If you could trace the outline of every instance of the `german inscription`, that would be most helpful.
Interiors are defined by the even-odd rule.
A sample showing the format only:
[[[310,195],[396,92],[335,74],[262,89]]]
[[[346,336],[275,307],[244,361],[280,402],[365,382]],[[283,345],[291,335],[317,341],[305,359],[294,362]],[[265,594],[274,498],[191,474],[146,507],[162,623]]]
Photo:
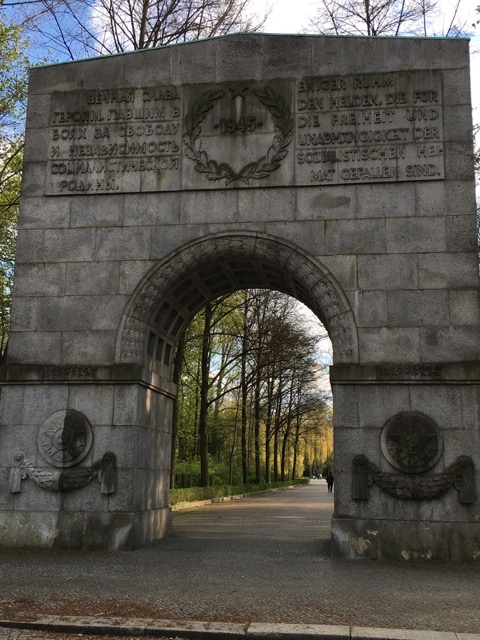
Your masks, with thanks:
[[[444,173],[441,79],[437,72],[397,72],[395,73],[338,77],[308,78],[297,82],[296,99],[296,148],[297,182],[301,184],[339,184],[443,179]]]
[[[400,72],[370,75],[321,77],[276,81],[261,86],[253,82],[181,87],[163,86],[55,93],[51,99],[46,191],[47,195],[102,194],[125,192],[172,191],[183,189],[295,185],[299,186],[444,179],[441,76],[434,72]]]

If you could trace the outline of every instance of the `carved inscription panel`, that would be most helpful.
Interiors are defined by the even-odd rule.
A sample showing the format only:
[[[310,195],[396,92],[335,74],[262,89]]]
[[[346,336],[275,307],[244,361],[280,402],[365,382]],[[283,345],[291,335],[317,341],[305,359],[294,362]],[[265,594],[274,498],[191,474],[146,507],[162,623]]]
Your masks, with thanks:
[[[257,83],[252,82],[193,86],[163,86],[54,93],[51,98],[46,189],[47,195],[119,193],[234,187],[320,185],[444,179],[441,76],[438,72],[397,72],[385,74],[319,77]]]
[[[302,184],[338,184],[443,179],[444,173],[441,79],[437,72],[398,72],[385,74],[305,79],[297,82],[296,101],[296,143],[297,183]]]
[[[54,93],[51,99],[50,122],[50,143],[47,173],[46,193],[52,195],[155,191],[180,189],[181,131],[182,99],[177,87],[154,87],[142,89],[137,88],[91,91],[76,91],[65,93]]]

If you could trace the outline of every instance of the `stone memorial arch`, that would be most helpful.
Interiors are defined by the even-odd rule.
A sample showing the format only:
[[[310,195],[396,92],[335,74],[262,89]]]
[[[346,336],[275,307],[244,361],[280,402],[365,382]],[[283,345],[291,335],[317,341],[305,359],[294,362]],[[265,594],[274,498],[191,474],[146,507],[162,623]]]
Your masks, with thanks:
[[[332,341],[336,487],[331,546],[336,557],[473,560],[480,558],[480,393],[478,269],[467,40],[253,35],[232,36],[79,62],[31,69],[27,131],[10,340],[0,379],[0,546],[84,549],[134,549],[168,534],[170,525],[168,498],[172,407],[176,391],[169,374],[178,334],[207,300],[241,288],[261,287],[284,291],[308,305],[326,326]]]

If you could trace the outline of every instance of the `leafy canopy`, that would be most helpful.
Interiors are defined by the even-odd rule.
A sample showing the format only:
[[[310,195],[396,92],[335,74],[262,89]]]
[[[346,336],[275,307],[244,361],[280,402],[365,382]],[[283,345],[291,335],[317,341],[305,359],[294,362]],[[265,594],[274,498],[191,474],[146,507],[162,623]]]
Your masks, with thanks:
[[[20,28],[6,23],[0,19],[0,356],[5,351],[10,317],[11,293],[16,242],[16,234],[23,154],[23,140],[27,79],[27,59],[24,52],[26,45]]]

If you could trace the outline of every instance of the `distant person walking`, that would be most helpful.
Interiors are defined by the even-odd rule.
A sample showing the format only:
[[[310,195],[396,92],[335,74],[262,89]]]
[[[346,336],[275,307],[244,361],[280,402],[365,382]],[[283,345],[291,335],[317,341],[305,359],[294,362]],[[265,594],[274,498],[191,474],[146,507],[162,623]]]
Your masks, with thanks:
[[[332,492],[333,491],[334,477],[330,470],[328,472],[326,478],[328,490],[328,492]]]

